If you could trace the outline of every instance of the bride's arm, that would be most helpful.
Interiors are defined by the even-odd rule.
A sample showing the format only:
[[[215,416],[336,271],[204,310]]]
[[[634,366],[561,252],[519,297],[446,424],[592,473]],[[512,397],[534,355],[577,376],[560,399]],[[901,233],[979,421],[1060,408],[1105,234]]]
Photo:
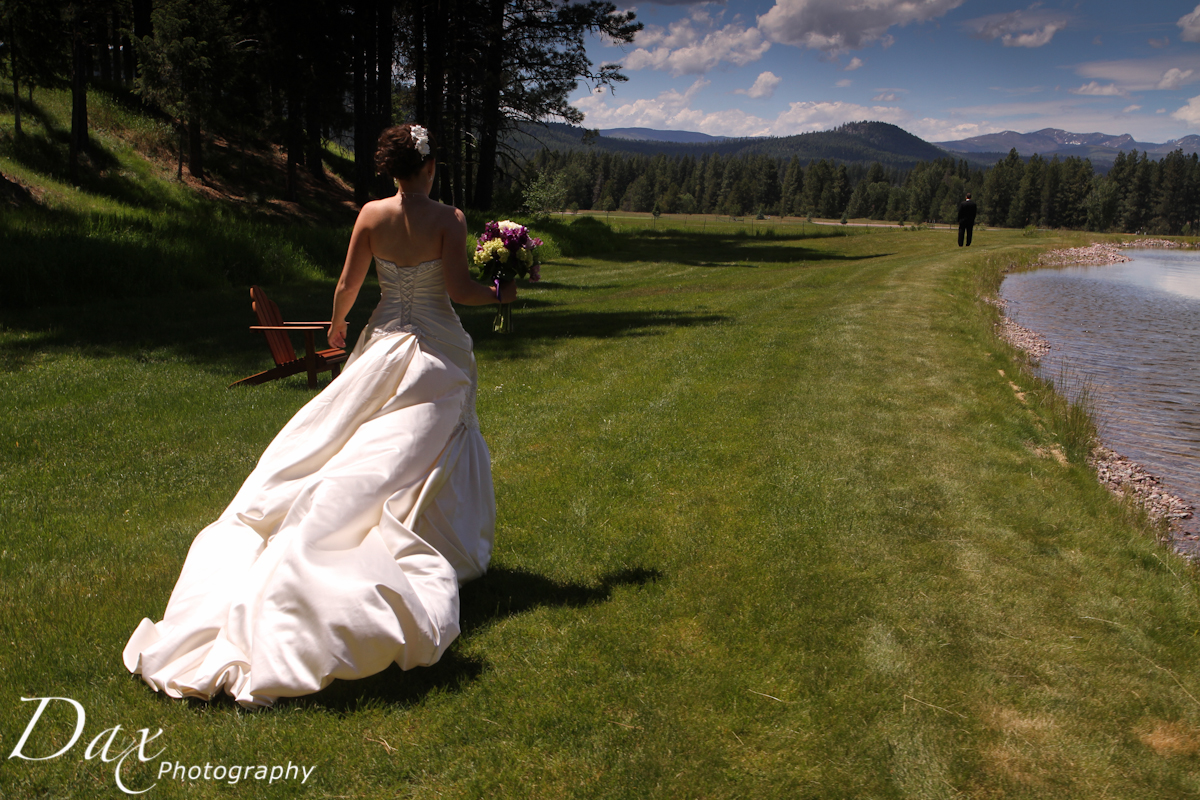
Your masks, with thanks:
[[[353,305],[371,264],[372,256],[370,229],[368,218],[371,214],[369,202],[361,211],[354,226],[344,266],[335,291],[331,324],[327,335],[330,346],[344,348],[347,329],[346,317]]]
[[[460,210],[455,209],[453,220],[443,233],[442,254],[442,262],[447,292],[452,301],[465,305],[484,305],[498,302],[492,287],[482,285],[471,278],[466,253],[466,240],[467,230],[465,217]],[[501,296],[499,302],[511,303],[516,299],[516,285],[512,282],[501,285]]]

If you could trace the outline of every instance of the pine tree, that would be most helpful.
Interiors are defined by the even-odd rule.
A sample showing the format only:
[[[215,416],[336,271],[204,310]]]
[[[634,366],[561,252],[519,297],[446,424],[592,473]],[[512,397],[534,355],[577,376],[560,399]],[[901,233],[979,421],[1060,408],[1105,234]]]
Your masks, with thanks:
[[[1024,227],[1031,224],[1035,225],[1039,222],[1038,213],[1040,208],[1045,166],[1045,161],[1035,153],[1025,166],[1014,199],[1010,206],[1006,222],[1009,227]]]
[[[1008,220],[1012,204],[1019,189],[1025,166],[1014,147],[1005,158],[994,166],[986,175],[980,194],[979,205],[986,224],[994,226],[1004,225]]]
[[[781,188],[781,200],[780,215],[785,216],[793,215],[798,212],[800,204],[800,195],[803,183],[803,170],[798,157],[793,155],[789,161]]]
[[[152,12],[154,34],[137,43],[141,67],[137,88],[143,97],[157,104],[176,118],[181,141],[177,174],[181,177],[183,156],[182,139],[186,131],[189,170],[194,177],[203,179],[202,127],[218,121],[223,98],[221,90],[225,77],[233,71],[234,28],[229,16],[229,6],[222,0],[165,0]]]

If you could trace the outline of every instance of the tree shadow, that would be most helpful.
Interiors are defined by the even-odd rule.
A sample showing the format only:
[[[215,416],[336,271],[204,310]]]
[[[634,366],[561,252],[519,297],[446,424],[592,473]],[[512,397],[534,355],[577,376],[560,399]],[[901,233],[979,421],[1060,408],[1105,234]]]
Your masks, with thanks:
[[[636,256],[639,261],[664,260],[691,266],[712,267],[747,267],[765,263],[776,264],[829,261],[840,262],[852,262],[881,257],[882,253],[846,254],[794,244],[809,238],[824,239],[829,236],[805,237],[790,235],[761,236],[677,231],[676,230],[630,234],[631,244],[636,243]]]
[[[30,125],[30,130],[8,140],[4,149],[6,155],[14,161],[32,171],[47,175],[60,182],[70,182],[70,130],[58,127],[56,122],[36,102],[31,106],[24,101],[21,108],[36,125]],[[171,196],[148,188],[145,184],[117,169],[121,164],[120,158],[92,131],[86,152],[80,156],[86,166],[78,170],[79,188],[148,209],[177,205]]]
[[[661,572],[655,569],[633,568],[610,573],[593,585],[558,581],[517,568],[494,567],[483,577],[462,587],[460,595],[460,641],[480,633],[500,620],[544,607],[580,608],[608,601],[619,586],[641,586],[661,579]],[[294,699],[281,699],[277,705],[324,709],[346,713],[377,704],[407,706],[415,705],[432,692],[458,692],[481,676],[488,667],[484,658],[461,654],[456,642],[435,665],[404,672],[395,663],[376,675],[352,681],[336,681],[316,694]]]
[[[264,335],[248,329],[257,323],[246,287],[186,293],[185,298],[117,298],[102,304],[44,307],[4,313],[4,327],[11,331],[20,331],[25,334],[8,342],[0,352],[0,372],[19,369],[39,352],[57,348],[78,348],[91,357],[131,356],[140,360],[157,360],[165,350],[201,366],[222,371],[249,369],[270,359]],[[328,316],[328,294],[324,287],[294,287],[270,291],[289,319],[321,319]],[[302,340],[297,336],[294,341],[302,348]]]
[[[19,371],[48,350],[75,349],[92,358],[130,357],[146,363],[173,357],[184,359],[198,368],[231,380],[257,373],[273,364],[264,336],[248,327],[257,324],[246,287],[188,292],[181,297],[115,298],[108,302],[6,311],[2,327],[11,333],[0,352],[0,374]],[[513,316],[517,332],[507,335],[492,333],[495,306],[458,308],[466,331],[474,338],[476,352],[487,357],[512,358],[532,355],[532,347],[550,340],[581,337],[610,338],[654,336],[675,328],[717,324],[730,320],[726,315],[665,309],[581,313],[545,300],[518,300]],[[328,286],[312,284],[268,288],[287,320],[323,320],[329,318]],[[377,298],[377,290],[363,289],[353,311],[349,343],[354,343]],[[302,355],[304,348],[302,336],[292,334],[294,348]],[[317,332],[317,346],[325,347],[324,333]],[[295,379],[298,389],[306,386],[303,376]]]
[[[599,312],[582,312],[572,309],[551,309],[533,310],[523,315],[518,304],[514,309],[513,317],[516,333],[505,335],[493,333],[491,327],[494,314],[463,314],[463,324],[474,340],[476,352],[497,358],[523,357],[530,354],[530,346],[548,341],[576,338],[627,338],[659,335],[669,329],[718,324],[730,320],[726,315],[696,313],[666,309]]]
[[[620,289],[620,284],[615,283],[595,284],[578,284],[559,281],[542,280],[528,285],[518,284],[518,290],[534,290],[538,289],[553,290],[589,291]],[[525,297],[520,297],[518,301],[523,301]],[[544,262],[550,264],[555,262]]]

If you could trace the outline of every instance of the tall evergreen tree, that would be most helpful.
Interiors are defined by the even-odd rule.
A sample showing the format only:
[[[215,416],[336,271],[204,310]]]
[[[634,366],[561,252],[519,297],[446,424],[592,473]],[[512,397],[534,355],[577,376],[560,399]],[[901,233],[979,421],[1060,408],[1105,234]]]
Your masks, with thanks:
[[[1014,147],[1006,157],[988,172],[983,183],[979,205],[986,224],[996,226],[1004,225],[1008,220],[1011,208],[1019,189],[1024,170],[1024,163]]]
[[[143,97],[157,104],[177,119],[180,141],[178,174],[181,178],[184,148],[183,139],[186,134],[189,172],[198,179],[204,179],[203,130],[205,126],[220,124],[226,78],[236,71],[234,60],[234,24],[229,13],[229,5],[223,0],[162,0],[152,14],[153,34],[138,41],[140,69],[138,88]]]

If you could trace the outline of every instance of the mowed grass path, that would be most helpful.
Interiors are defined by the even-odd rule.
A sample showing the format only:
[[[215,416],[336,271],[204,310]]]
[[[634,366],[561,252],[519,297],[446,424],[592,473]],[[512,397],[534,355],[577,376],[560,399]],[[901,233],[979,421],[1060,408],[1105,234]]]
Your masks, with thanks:
[[[463,635],[436,667],[345,683],[265,712],[158,697],[122,669],[119,651],[141,617],[159,618],[193,535],[221,511],[276,430],[310,396],[299,381],[234,391],[224,387],[266,359],[265,346],[249,337],[243,291],[196,294],[166,312],[124,305],[10,315],[0,339],[5,357],[0,434],[0,642],[0,746],[9,754],[33,710],[20,696],[70,696],[88,709],[87,731],[71,752],[50,762],[0,762],[0,796],[116,797],[111,766],[83,759],[85,743],[109,726],[163,728],[161,757],[124,773],[134,789],[153,784],[162,758],[187,765],[316,764],[308,784],[161,780],[146,797],[685,798],[1193,797],[1200,789],[1200,616],[1194,575],[1080,466],[1053,458],[1061,408],[991,334],[992,314],[976,300],[982,261],[1002,262],[1034,244],[1015,233],[983,232],[972,249],[958,249],[947,232],[888,231],[792,241],[667,232],[622,235],[612,254],[547,264],[544,284],[523,290],[514,337],[490,335],[490,309],[464,311],[480,360],[479,416],[491,450],[500,516],[491,573],[463,590]],[[74,720],[61,702],[50,710],[27,750],[45,755],[68,741]],[[278,291],[291,316],[323,315],[328,297]]]

